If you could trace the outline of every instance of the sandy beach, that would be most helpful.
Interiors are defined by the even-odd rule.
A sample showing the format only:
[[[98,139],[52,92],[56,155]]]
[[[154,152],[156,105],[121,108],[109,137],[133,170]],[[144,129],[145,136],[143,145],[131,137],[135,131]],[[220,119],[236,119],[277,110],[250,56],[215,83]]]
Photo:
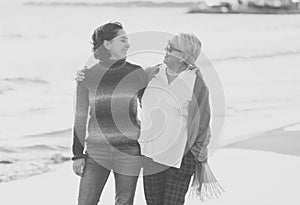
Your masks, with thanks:
[[[300,159],[299,140],[300,132],[299,123],[293,125],[263,133],[260,135],[254,136],[237,143],[231,144],[218,149],[210,158],[210,162],[219,181],[225,190],[225,193],[218,199],[202,202],[198,199],[192,198],[187,195],[185,204],[190,205],[204,204],[213,205],[221,204],[225,205],[265,205],[300,204],[300,199],[298,196],[298,188],[300,181]],[[0,184],[1,204],[10,205],[29,204],[33,205],[76,204],[78,189],[79,178],[72,171],[70,161],[56,166],[54,170],[44,174]],[[111,174],[104,190],[99,204],[107,205],[114,204],[114,181]],[[140,176],[135,198],[135,204],[140,205],[146,205],[143,192],[142,178]]]

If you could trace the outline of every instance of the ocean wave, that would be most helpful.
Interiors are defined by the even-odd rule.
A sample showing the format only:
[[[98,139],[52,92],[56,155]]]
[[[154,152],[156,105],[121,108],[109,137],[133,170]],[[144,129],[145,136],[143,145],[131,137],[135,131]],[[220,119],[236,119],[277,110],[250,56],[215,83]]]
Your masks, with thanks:
[[[37,151],[43,151],[41,150],[46,151],[56,150],[59,149],[55,146],[52,146],[41,144],[37,145],[28,146],[20,148],[20,149],[25,150],[35,151],[39,150]]]
[[[0,164],[12,164],[14,162],[7,160],[0,160]]]
[[[7,39],[43,39],[47,38],[47,36],[42,34],[34,34],[36,35],[28,34],[25,35],[21,33],[5,33],[7,34],[2,34],[1,37]]]
[[[124,2],[116,1],[111,1],[113,2],[107,1],[109,0],[100,2],[96,0],[88,0],[68,1],[68,0],[61,2],[63,1],[55,1],[55,0],[50,2],[40,1],[29,1],[24,3],[25,6],[110,6],[125,7],[132,6],[137,7],[135,6],[146,7],[189,7],[193,5],[193,3],[191,2],[184,2],[172,1],[162,2],[158,0],[145,1],[137,0],[128,0]]]
[[[59,145],[54,145],[36,144],[38,145],[34,145],[19,147],[1,148],[0,146],[0,152],[13,153],[19,153],[26,152],[30,153],[34,151],[35,152],[50,152],[50,153],[62,151],[63,152],[68,150],[71,148]]]
[[[272,53],[267,53],[255,54],[243,55],[229,56],[218,58],[212,58],[212,61],[218,62],[222,61],[239,60],[249,60],[267,58],[271,58],[285,56],[294,55],[298,55],[300,54],[300,50],[294,50],[292,51],[287,51]]]
[[[50,169],[47,165],[35,163],[27,162],[23,162],[25,163],[17,163],[2,165],[1,166],[0,183],[5,182],[7,182],[32,176],[44,173],[51,170]]]
[[[66,1],[63,2],[57,1],[46,2],[42,1],[27,1],[29,2],[24,2],[24,4],[22,5],[29,6],[100,6],[104,5],[103,3],[99,3],[91,1],[76,1],[78,2]]]
[[[0,154],[1,152],[4,153],[14,153],[18,151],[12,148],[2,147],[0,147]]]
[[[24,38],[25,36],[23,34],[19,33],[14,33],[10,34],[3,34],[2,37],[7,38]]]
[[[23,137],[27,138],[31,138],[46,137],[50,137],[52,138],[56,136],[56,137],[60,137],[61,139],[62,135],[66,135],[70,136],[70,134],[72,130],[71,128],[67,128],[69,129],[58,130],[50,132],[36,134],[32,135],[27,135]]]
[[[62,154],[58,153],[45,158],[33,159],[28,160],[20,159],[0,159],[0,166],[1,170],[0,175],[0,183],[24,178],[44,173],[49,171],[53,169],[53,166],[70,160],[70,157],[67,157]]]
[[[0,147],[0,153],[9,154],[12,156],[12,155],[20,153],[24,153],[24,156],[26,153],[39,152],[47,154],[45,153],[50,153],[65,152],[69,151],[70,148],[65,146],[59,145],[54,145],[36,144],[38,145],[21,146],[15,147],[9,146],[11,147]],[[26,157],[25,155],[24,157]]]
[[[235,106],[236,107],[228,106],[227,109],[228,113],[227,114],[241,113],[250,112],[255,112],[271,110],[276,110],[276,109],[280,110],[284,105],[276,104],[278,105],[263,104],[259,105],[251,104],[252,105]]]
[[[4,81],[10,82],[21,83],[28,83],[26,82],[33,83],[46,84],[50,83],[48,81],[38,78],[27,78],[21,77],[18,77],[14,78],[4,78]]]
[[[61,154],[55,154],[51,156],[49,160],[54,164],[57,164],[65,162],[70,160],[70,157],[67,157]]]
[[[0,87],[0,94],[3,94],[7,91],[16,90],[14,88],[7,86],[4,86]]]

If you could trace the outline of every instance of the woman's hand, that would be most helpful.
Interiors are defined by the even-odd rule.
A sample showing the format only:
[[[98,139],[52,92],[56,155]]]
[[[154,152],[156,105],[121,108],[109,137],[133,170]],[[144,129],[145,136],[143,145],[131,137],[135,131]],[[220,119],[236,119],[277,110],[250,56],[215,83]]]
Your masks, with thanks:
[[[85,164],[85,158],[79,158],[81,159],[77,159],[73,161],[73,170],[75,173],[77,175],[82,177],[84,172]]]
[[[81,82],[85,77],[85,72],[88,68],[86,65],[84,68],[77,71],[75,75],[75,79],[76,81]]]

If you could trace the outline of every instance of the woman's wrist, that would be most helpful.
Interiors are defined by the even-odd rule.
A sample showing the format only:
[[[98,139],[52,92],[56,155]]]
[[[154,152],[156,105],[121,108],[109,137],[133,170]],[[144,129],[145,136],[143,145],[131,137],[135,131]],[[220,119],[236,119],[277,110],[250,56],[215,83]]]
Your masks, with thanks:
[[[79,159],[86,158],[86,154],[79,154],[81,155],[76,155],[71,158],[72,161]]]

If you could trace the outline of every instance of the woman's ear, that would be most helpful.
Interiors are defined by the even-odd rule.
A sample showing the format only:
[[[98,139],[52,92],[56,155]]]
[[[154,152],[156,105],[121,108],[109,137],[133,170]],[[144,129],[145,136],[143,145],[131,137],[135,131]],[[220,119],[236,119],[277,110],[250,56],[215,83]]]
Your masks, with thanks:
[[[110,42],[106,40],[104,40],[103,45],[107,50],[109,50],[111,46]]]

